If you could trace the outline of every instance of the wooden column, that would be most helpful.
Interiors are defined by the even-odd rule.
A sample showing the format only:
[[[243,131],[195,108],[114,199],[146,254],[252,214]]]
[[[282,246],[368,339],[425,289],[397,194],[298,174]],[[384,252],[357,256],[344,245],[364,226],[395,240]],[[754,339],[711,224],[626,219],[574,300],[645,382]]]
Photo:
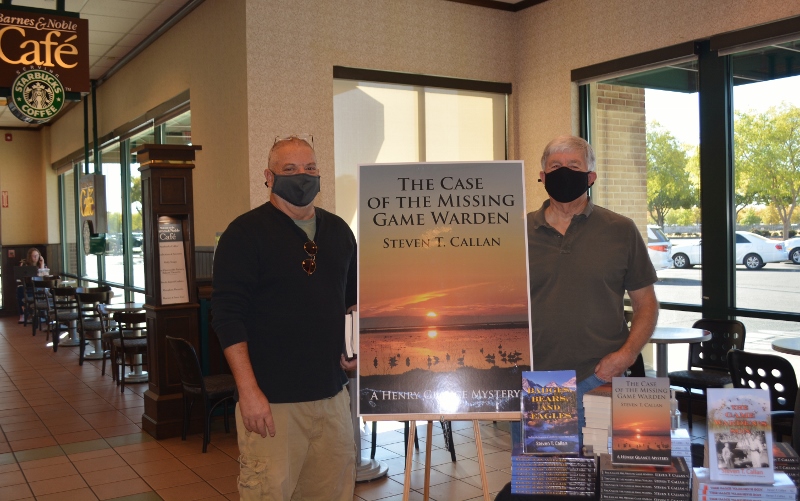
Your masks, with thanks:
[[[145,144],[134,149],[140,166],[142,194],[145,267],[145,304],[148,332],[149,388],[144,394],[145,409],[142,422],[144,430],[158,439],[179,436],[182,428],[182,390],[178,371],[164,336],[182,337],[198,348],[198,303],[195,284],[194,247],[194,220],[192,174],[196,150],[201,150],[199,146]],[[171,285],[182,274],[175,272],[176,263],[185,265],[185,293],[180,286]],[[183,263],[179,263],[181,247],[177,241],[182,244]],[[175,237],[170,243],[170,230]],[[169,259],[163,259],[169,253]]]

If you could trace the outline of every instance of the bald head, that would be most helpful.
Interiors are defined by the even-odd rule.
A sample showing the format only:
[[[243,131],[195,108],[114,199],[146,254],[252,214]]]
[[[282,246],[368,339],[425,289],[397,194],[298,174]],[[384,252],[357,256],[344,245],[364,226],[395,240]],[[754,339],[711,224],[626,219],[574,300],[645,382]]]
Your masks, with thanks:
[[[268,169],[278,174],[283,174],[280,169],[280,165],[283,161],[283,157],[288,153],[303,152],[307,155],[310,154],[315,167],[316,163],[315,153],[312,146],[303,139],[293,137],[288,139],[279,141],[274,144],[271,149],[268,158]]]

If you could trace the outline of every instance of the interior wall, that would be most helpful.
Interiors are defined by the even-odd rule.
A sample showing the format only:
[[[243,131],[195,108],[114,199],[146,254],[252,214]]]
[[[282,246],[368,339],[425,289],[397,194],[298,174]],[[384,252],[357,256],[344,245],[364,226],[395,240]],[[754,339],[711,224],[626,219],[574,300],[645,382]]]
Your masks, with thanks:
[[[800,15],[800,2],[778,2],[766,0],[717,0],[713,2],[702,0],[671,0],[667,2],[652,0],[606,0],[602,2],[587,0],[550,0],[516,13],[518,51],[514,107],[515,126],[510,128],[519,147],[514,154],[527,161],[527,201],[529,210],[538,208],[546,197],[543,187],[536,182],[534,159],[538,159],[548,141],[559,134],[577,134],[579,130],[577,86],[571,83],[570,72],[574,69],[626,56],[785,18]],[[598,168],[598,177],[602,180],[603,173]]]
[[[47,243],[49,215],[46,185],[42,159],[42,134],[37,131],[15,130],[1,130],[5,139],[5,134],[11,134],[11,142],[4,139],[0,142],[0,191],[8,192],[8,207],[0,208],[0,242],[5,246]]]
[[[514,13],[449,2],[425,0],[342,0],[334,2],[295,1],[290,9],[286,3],[247,0],[247,77],[250,114],[248,118],[250,206],[254,207],[268,200],[268,190],[263,186],[267,155],[276,137],[297,133],[312,133],[322,177],[321,193],[316,202],[319,207],[335,210],[334,177],[333,65],[513,83],[516,37],[512,26]]]
[[[234,217],[249,209],[248,167],[247,98],[245,32],[245,4],[241,2],[208,1],[203,3],[99,87],[97,91],[98,133],[102,136],[125,124],[188,89],[190,93],[192,116],[192,142],[203,147],[197,154],[193,173],[195,220],[195,241],[197,246],[212,246],[216,232],[223,231]],[[71,109],[51,127],[52,145],[51,162],[83,148],[83,105]]]

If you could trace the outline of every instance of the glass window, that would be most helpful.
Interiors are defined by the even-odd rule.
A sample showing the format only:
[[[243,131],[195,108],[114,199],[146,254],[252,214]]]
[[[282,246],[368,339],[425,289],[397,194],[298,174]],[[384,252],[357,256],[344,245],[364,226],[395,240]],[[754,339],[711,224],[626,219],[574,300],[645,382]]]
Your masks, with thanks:
[[[733,80],[735,197],[737,225],[736,250],[736,307],[800,313],[800,303],[795,299],[800,290],[795,279],[796,268],[790,261],[789,253],[794,249],[800,261],[800,185],[800,72],[800,39],[732,55]],[[748,337],[751,328],[748,322]]]
[[[639,227],[647,243],[649,255],[659,277],[655,292],[661,302],[699,305],[701,301],[701,271],[695,267],[700,264],[701,234],[699,176],[699,110],[697,86],[697,62],[692,61],[589,84],[590,138],[596,153],[598,180],[590,191],[594,203],[631,218]]]
[[[162,126],[164,129],[164,144],[192,145],[191,136],[191,112],[187,111],[174,118],[166,121]]]
[[[65,246],[65,253],[64,272],[77,275],[78,271],[78,254],[76,230],[76,212],[77,210],[75,198],[75,173],[71,170],[62,175],[62,183],[64,206],[64,213],[61,215],[64,220],[64,226],[66,233],[62,240]],[[79,164],[78,171],[82,167]]]
[[[104,265],[104,281],[112,283],[124,284],[123,243],[123,223],[121,170],[119,142],[103,150],[101,156],[106,187],[107,231],[105,235],[105,251],[103,255]]]
[[[336,213],[348,221],[355,232],[357,199],[357,165],[369,163],[438,161],[505,160],[506,136],[505,95],[501,94],[426,87],[334,79],[334,137],[336,176]]]
[[[131,237],[133,268],[133,287],[145,288],[144,269],[144,236],[143,232],[141,175],[136,154],[131,153],[130,174],[131,183],[130,192],[130,205],[132,233]],[[152,144],[154,140],[153,128],[148,129],[130,139],[130,151],[143,144]]]

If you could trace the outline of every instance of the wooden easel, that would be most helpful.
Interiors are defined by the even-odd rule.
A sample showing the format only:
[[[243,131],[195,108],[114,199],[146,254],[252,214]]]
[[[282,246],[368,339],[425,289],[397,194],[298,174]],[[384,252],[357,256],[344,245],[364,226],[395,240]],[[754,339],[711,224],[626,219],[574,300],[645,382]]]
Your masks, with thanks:
[[[409,431],[404,480],[403,501],[408,501],[410,494],[411,474],[417,421],[427,421],[427,435],[425,457],[425,470],[423,500],[428,501],[430,492],[430,478],[433,424],[433,420],[464,421],[472,421],[475,439],[484,501],[491,501],[487,478],[480,431],[480,420],[497,421],[515,421],[521,419],[517,413],[482,413],[450,415],[399,415],[363,416],[365,420],[374,421],[390,420],[397,421],[409,421]]]

